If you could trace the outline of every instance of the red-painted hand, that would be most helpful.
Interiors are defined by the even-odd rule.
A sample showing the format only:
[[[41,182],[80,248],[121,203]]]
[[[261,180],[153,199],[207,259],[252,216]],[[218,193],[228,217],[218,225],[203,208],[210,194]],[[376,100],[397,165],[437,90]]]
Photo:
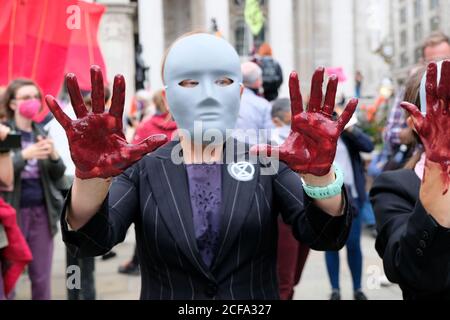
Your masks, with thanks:
[[[91,69],[92,99],[92,112],[88,112],[82,98],[75,75],[69,73],[66,77],[68,90],[77,119],[73,121],[63,112],[53,96],[46,96],[46,102],[55,117],[65,130],[68,138],[72,158],[76,167],[76,176],[82,179],[86,179],[98,177],[107,178],[118,175],[135,162],[142,158],[145,154],[152,151],[167,141],[166,135],[156,135],[148,138],[137,145],[127,144],[122,129],[122,118],[125,99],[125,82],[123,76],[117,75],[114,80],[112,103],[109,112],[105,112],[103,77],[100,68],[92,65]]]
[[[404,102],[400,105],[412,115],[413,122],[416,129],[425,148],[426,156],[427,160],[440,164],[442,170],[441,175],[444,182],[446,193],[449,187],[450,181],[450,137],[448,133],[450,126],[450,60],[447,60],[442,63],[441,78],[437,86],[437,66],[435,62],[428,65],[426,83],[426,116],[422,115],[418,107],[408,102]]]
[[[318,68],[313,75],[311,89],[310,102],[306,113],[303,109],[303,102],[300,90],[297,72],[292,72],[290,76],[289,83],[292,115],[291,132],[283,144],[278,147],[264,146],[255,146],[251,151],[261,153],[265,152],[269,156],[279,154],[279,159],[286,163],[292,170],[304,174],[311,174],[317,176],[324,176],[329,172],[336,153],[337,141],[345,126],[353,115],[358,103],[357,99],[352,99],[348,104],[340,117],[337,121],[332,120],[332,116],[334,109],[338,80],[336,76],[332,76],[329,80],[325,97],[324,105],[322,107],[322,89],[324,74],[324,68]]]

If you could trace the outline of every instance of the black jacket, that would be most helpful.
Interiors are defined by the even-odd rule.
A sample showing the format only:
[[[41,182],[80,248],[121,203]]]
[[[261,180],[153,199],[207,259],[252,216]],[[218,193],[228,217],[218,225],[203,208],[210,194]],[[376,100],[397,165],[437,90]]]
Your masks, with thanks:
[[[318,250],[338,250],[345,244],[351,223],[352,213],[346,205],[344,216],[334,218],[315,207],[311,200],[303,194],[300,177],[282,163],[276,175],[260,175],[261,165],[255,165],[256,170],[252,180],[246,182],[234,180],[228,172],[227,165],[223,165],[222,176],[222,220],[219,240],[220,246],[210,269],[205,266],[198,251],[195,237],[186,171],[183,164],[174,164],[171,159],[172,150],[179,142],[170,142],[153,153],[146,156],[115,179],[110,189],[108,197],[99,211],[86,225],[76,232],[68,231],[67,225],[62,218],[63,239],[72,251],[79,256],[91,256],[104,254],[124,239],[131,223],[135,223],[137,248],[141,264],[142,284],[141,299],[279,299],[276,267],[277,259],[277,216],[280,211],[286,223],[292,225],[294,234],[299,240]],[[70,201],[70,194],[66,204]]]
[[[421,182],[413,170],[402,170],[385,172],[377,178],[370,193],[371,200],[376,216],[379,233],[376,242],[376,249],[383,261],[386,274],[389,280],[400,285],[405,299],[450,299],[450,230],[442,227],[425,211],[419,199],[420,186]]]
[[[258,63],[261,68],[263,81],[264,97],[269,101],[275,100],[278,96],[278,91],[280,87],[283,82],[283,73],[279,63],[270,56],[265,56],[259,59]]]

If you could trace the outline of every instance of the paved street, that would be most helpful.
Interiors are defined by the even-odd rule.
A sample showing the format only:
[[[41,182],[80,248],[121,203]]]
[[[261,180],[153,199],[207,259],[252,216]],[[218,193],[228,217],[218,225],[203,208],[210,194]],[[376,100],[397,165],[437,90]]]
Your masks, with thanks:
[[[375,240],[367,233],[363,231],[362,242],[362,247],[364,259],[362,288],[370,300],[397,300],[402,299],[401,291],[397,285],[392,284],[388,287],[383,287],[379,282],[379,277],[382,273],[382,262],[375,250],[374,245]],[[331,291],[328,275],[326,269],[324,254],[323,252],[311,251],[307,261],[305,267],[300,283],[296,288],[294,298],[298,300],[321,300],[328,299]],[[342,299],[348,300],[353,298],[351,275],[348,267],[345,247],[340,253],[341,269],[340,283]]]
[[[134,233],[131,227],[129,233],[124,243],[117,246],[114,250],[118,256],[106,261],[96,258],[96,273],[97,299],[104,300],[116,300],[139,299],[140,277],[122,275],[117,273],[118,266],[131,257],[134,247]],[[300,284],[296,287],[295,299],[304,300],[327,300],[330,293],[328,277],[325,266],[324,256],[323,252],[311,252],[306,265]],[[377,287],[377,277],[369,277],[380,271],[382,264],[374,249],[374,240],[367,234],[363,233],[362,243],[364,256],[363,285],[369,299],[384,299],[388,300],[401,299],[400,289],[395,285],[370,290],[366,287]],[[66,299],[65,282],[65,252],[60,233],[55,239],[55,253],[53,269],[52,299]],[[346,254],[344,249],[341,253],[341,292],[343,299],[352,299],[351,279],[346,260]],[[27,276],[22,276],[17,287],[17,299],[30,299],[30,284]]]

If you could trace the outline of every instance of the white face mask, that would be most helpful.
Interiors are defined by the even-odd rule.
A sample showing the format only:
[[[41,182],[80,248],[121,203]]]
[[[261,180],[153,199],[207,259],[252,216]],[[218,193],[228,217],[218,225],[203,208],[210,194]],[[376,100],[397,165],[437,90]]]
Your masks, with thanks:
[[[242,79],[239,56],[233,47],[226,41],[216,36],[205,34],[195,34],[178,40],[170,50],[165,61],[164,72],[164,77],[166,85],[166,96],[170,109],[178,128],[186,130],[197,143],[209,142],[205,134],[218,134],[225,138],[226,130],[234,128],[238,117],[240,102],[240,87]]]

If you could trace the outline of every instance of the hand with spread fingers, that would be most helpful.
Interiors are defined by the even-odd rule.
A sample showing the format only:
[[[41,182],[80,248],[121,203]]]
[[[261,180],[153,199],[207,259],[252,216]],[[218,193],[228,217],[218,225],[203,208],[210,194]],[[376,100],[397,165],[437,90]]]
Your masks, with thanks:
[[[357,106],[357,99],[352,99],[347,106],[338,120],[334,121],[332,117],[334,109],[338,80],[336,76],[331,76],[328,83],[323,106],[322,105],[322,87],[324,76],[324,68],[318,68],[313,75],[311,89],[310,101],[307,111],[304,111],[297,73],[292,72],[290,76],[289,83],[292,117],[291,130],[290,134],[282,145],[278,147],[264,146],[255,146],[252,151],[260,153],[267,152],[268,156],[279,154],[279,159],[286,163],[292,170],[302,174],[310,174],[314,176],[324,176],[329,173],[336,153],[337,141],[345,126],[351,118]]]
[[[448,133],[450,126],[450,60],[447,60],[442,63],[441,74],[439,85],[437,83],[437,77],[438,69],[436,63],[430,63],[427,69],[425,89],[426,93],[426,115],[424,116],[418,107],[413,104],[404,101],[401,105],[406,111],[410,113],[414,123],[414,126],[424,146],[427,161],[440,165],[441,170],[440,174],[442,178],[444,187],[444,194],[447,193],[450,182],[450,137]]]
[[[91,66],[92,100],[92,112],[88,112],[82,98],[75,75],[69,73],[66,77],[68,91],[77,119],[72,121],[61,109],[53,96],[46,96],[46,102],[57,120],[65,129],[68,139],[72,158],[76,167],[76,176],[81,179],[100,178],[107,178],[119,175],[127,168],[147,154],[166,142],[168,138],[164,135],[158,135],[152,136],[136,145],[129,144],[125,139],[122,126],[122,118],[125,99],[125,82],[123,76],[117,75],[114,80],[112,102],[109,112],[105,112],[103,77],[99,66]]]

